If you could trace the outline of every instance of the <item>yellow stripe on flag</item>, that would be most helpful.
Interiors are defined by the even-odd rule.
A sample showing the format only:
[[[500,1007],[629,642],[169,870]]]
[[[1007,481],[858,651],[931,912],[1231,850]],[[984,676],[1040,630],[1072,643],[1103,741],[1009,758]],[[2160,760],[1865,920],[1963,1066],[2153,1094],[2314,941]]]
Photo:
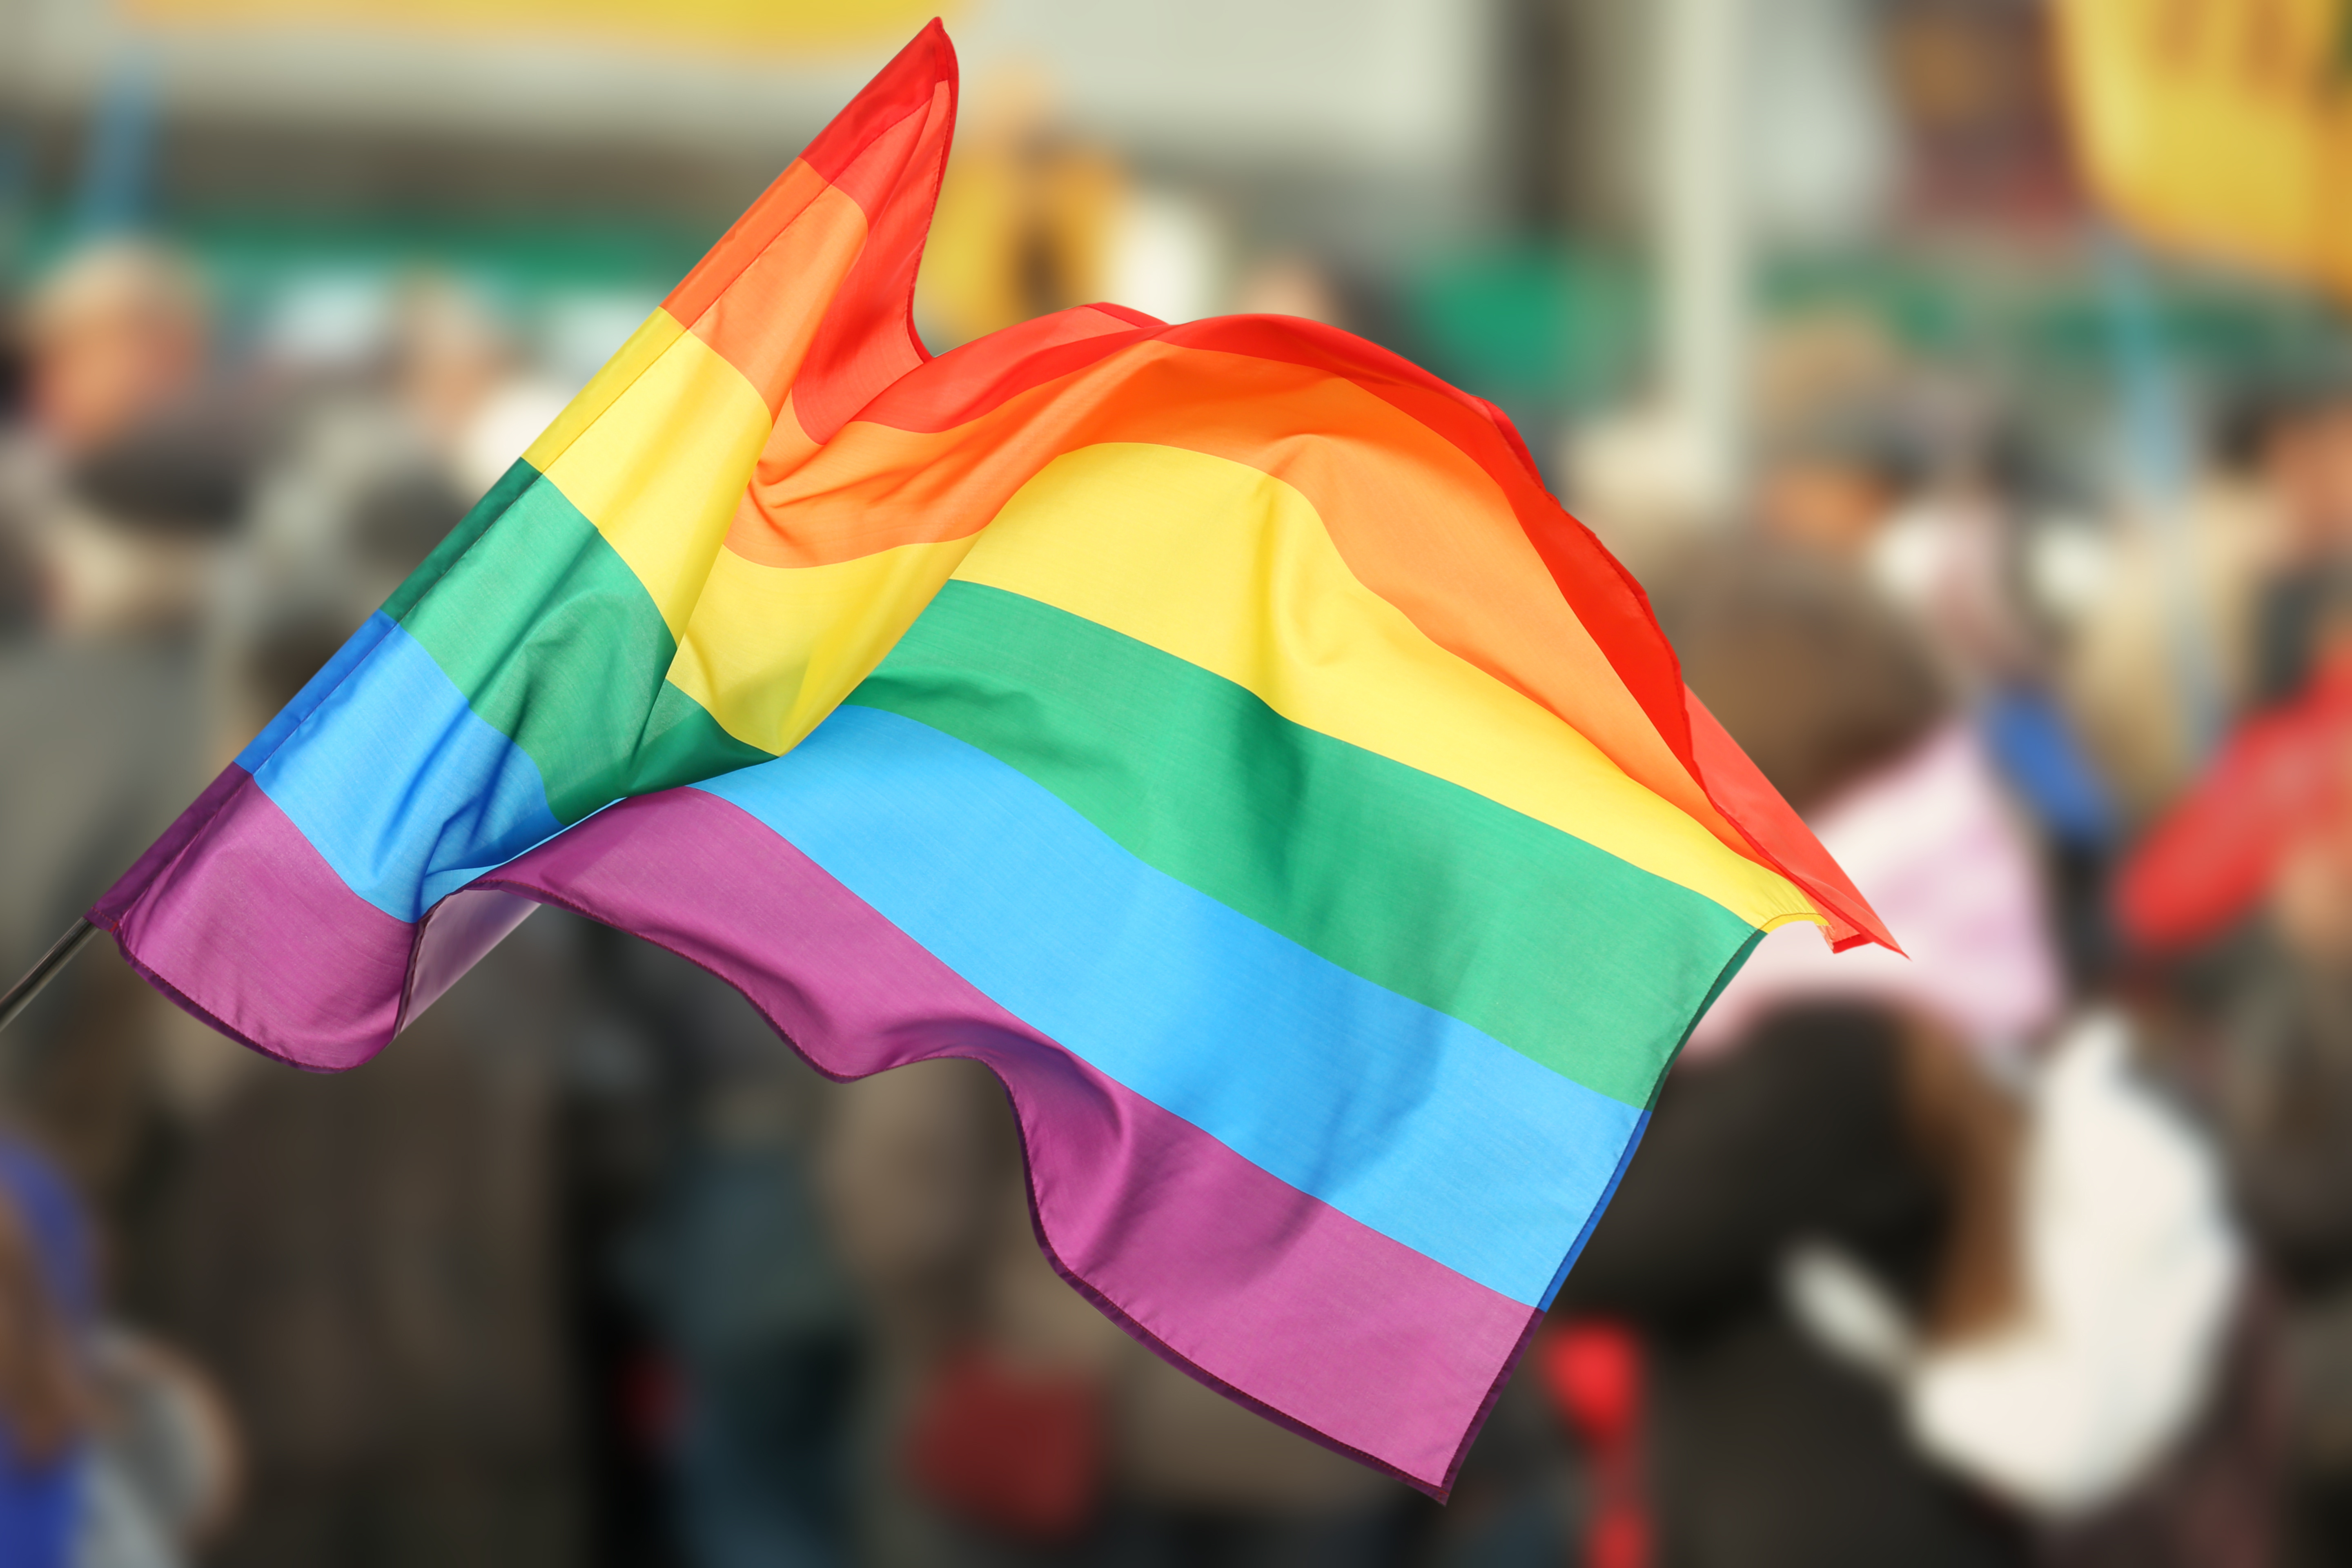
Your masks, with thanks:
[[[541,471],[590,520],[646,587],[675,637],[682,637],[771,426],[761,396],[736,368],[697,336],[681,331],[616,395],[588,427]]]
[[[525,450],[524,458],[541,474],[612,405],[614,401],[684,332],[684,327],[662,309],[656,308],[567,405],[551,425]]]
[[[1294,487],[1241,462],[1157,444],[1099,444],[1057,458],[1021,489],[982,533],[953,575],[1028,596],[1108,627],[1238,683],[1291,721],[1469,789],[1707,897],[1759,928],[1816,916],[1800,891],[1776,873],[1738,855],[1686,814],[1631,778],[1580,732],[1535,702],[1429,640],[1410,619],[1349,573],[1311,503]]]
[[[702,705],[734,737],[779,753],[798,742],[871,672],[961,562],[975,542],[970,539],[902,546],[847,561],[808,568],[759,565],[730,551],[720,551],[683,637],[669,675],[670,681]]]

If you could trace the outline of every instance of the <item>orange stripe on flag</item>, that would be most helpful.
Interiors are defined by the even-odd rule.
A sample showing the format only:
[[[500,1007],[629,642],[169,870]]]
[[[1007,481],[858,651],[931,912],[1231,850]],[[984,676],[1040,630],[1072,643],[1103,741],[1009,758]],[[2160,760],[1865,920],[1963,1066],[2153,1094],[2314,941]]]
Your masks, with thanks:
[[[828,308],[867,239],[867,221],[864,210],[836,185],[824,184],[768,246],[748,262],[735,279],[690,326],[693,331],[745,375],[773,416],[797,380]]]
[[[729,530],[728,549],[751,563],[783,567],[822,566],[900,547],[969,537],[986,526],[1018,489],[1057,456],[1102,442],[1141,442],[1181,447],[1246,464],[1286,481],[1309,499],[1351,572],[1442,647],[1575,725],[1629,775],[1688,814],[1743,857],[1756,853],[1671,750],[1553,582],[1489,473],[1452,442],[1358,384],[1300,365],[1145,341],[1076,374],[1019,393],[972,421],[944,431],[909,432],[860,420],[813,452],[794,424],[790,467],[763,458]]]

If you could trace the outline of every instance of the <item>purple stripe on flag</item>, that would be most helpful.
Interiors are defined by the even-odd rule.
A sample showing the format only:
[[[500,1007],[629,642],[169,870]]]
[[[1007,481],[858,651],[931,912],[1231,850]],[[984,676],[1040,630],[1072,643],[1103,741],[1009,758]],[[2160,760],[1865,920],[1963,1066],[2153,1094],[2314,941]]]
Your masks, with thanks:
[[[250,782],[250,773],[233,762],[218,775],[89,911],[88,919],[102,929],[114,931],[121,918],[157,873],[173,861],[202,832],[238,790]]]
[[[1058,1264],[1163,1355],[1295,1426],[1435,1491],[1449,1487],[1464,1439],[1538,1314],[1296,1190],[1018,1021],[746,812],[704,791],[677,790],[626,802],[575,826],[478,883],[541,897],[644,936],[700,963],[737,985],[824,1071],[845,1079],[937,1057],[969,1057],[992,1066],[1010,1087],[1023,1128],[1040,1224]]]
[[[239,769],[232,766],[92,911],[93,922],[114,931],[131,964],[191,1013],[260,1049],[305,1068],[341,1070],[369,1059],[393,1034],[416,930],[353,894],[282,811]]]
[[[468,886],[443,898],[422,920],[398,1027],[404,1029],[540,906],[536,900],[494,889]]]

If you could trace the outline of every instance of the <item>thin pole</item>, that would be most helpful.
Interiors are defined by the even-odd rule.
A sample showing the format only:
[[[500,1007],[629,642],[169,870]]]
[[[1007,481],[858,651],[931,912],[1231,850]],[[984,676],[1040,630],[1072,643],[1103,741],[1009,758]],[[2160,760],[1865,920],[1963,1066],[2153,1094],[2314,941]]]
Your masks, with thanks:
[[[5,1030],[32,1002],[41,990],[99,933],[99,929],[83,918],[58,940],[36,965],[0,999],[0,1030]]]
[[[1664,384],[1669,407],[1693,442],[1694,486],[1709,521],[1720,521],[1738,499],[1747,456],[1747,347],[1750,287],[1741,133],[1748,0],[1668,0],[1659,12],[1658,252],[1662,278]]]
[[[2102,294],[2117,388],[2126,477],[2137,522],[2150,534],[2159,565],[2166,650],[2193,763],[2202,763],[2217,749],[2226,720],[2217,661],[2204,612],[2191,516],[2193,435],[2179,374],[2168,353],[2161,316],[2144,255],[2124,232],[2109,226],[2101,235]]]

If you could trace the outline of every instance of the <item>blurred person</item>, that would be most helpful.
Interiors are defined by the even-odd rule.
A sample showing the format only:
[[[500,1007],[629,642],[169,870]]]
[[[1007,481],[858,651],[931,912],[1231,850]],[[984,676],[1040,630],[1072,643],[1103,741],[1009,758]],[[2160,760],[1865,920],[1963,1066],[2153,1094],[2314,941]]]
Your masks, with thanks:
[[[190,264],[159,244],[112,242],[69,256],[37,287],[26,311],[23,433],[0,466],[12,521],[40,563],[42,614],[49,629],[70,636],[117,637],[184,630],[214,548],[237,520],[252,450],[238,410],[211,373],[208,300]]]
[[[917,310],[924,329],[950,347],[1054,310],[1107,297],[1118,218],[1129,199],[1128,174],[1116,157],[1073,136],[1061,123],[1051,84],[1040,67],[1005,68],[974,88],[964,127],[941,187],[918,286]]]
[[[1562,452],[1574,513],[1586,521],[1613,556],[1645,584],[1667,578],[1688,555],[1708,547],[1720,519],[1705,477],[1710,468],[1696,427],[1671,404],[1654,400],[1615,412],[1572,428]]]
[[[2172,1462],[2190,1433],[2237,1414],[2214,1389],[2235,1290],[2231,1242],[2204,1150],[2092,1034],[2028,1071],[2063,1000],[2027,844],[1925,649],[1857,578],[1822,559],[1749,552],[1716,562],[1712,577],[1664,592],[1659,606],[1694,685],[1789,801],[1815,823],[1913,954],[1874,970],[1819,963],[1811,932],[1775,934],[1726,988],[1663,1089],[1643,1148],[1559,1299],[1566,1312],[1620,1314],[1640,1327],[1650,1364],[1648,1474],[1662,1560],[1688,1564],[2027,1563],[2053,1549],[2067,1562],[2218,1563],[2204,1520],[2167,1514],[2129,1538],[2139,1557],[2087,1555],[2085,1518],[2105,1526],[2156,1487],[2207,1503],[2247,1473],[2221,1439],[2200,1449],[2193,1476]]]
[[[559,1291],[561,1232],[554,1207],[549,1064],[563,985],[539,973],[551,956],[529,937],[511,939],[405,1033],[381,1062],[333,1079],[268,1068],[236,1078],[194,1134],[171,1204],[169,1275],[158,1295],[166,1322],[217,1374],[248,1448],[247,1496],[211,1558],[224,1564],[571,1564],[583,1550],[576,1407]]]
[[[85,1441],[91,1413],[84,1361],[86,1337],[94,1292],[89,1239],[69,1194],[57,1174],[22,1142],[0,1133],[0,1559],[28,1568],[70,1568],[79,1524],[86,1462]]]
[[[40,613],[51,630],[107,637],[135,622],[142,628],[180,615],[206,559],[197,536],[217,532],[217,520],[238,503],[220,489],[237,458],[215,395],[205,387],[211,334],[208,301],[192,267],[167,248],[143,241],[108,243],[68,257],[36,289],[25,315],[24,425],[17,437],[0,448],[0,521],[15,530],[16,548],[36,562]]]
[[[668,1499],[663,1531],[697,1568],[814,1568],[850,1562],[855,1400],[866,1371],[866,1333],[820,1215],[816,1155],[840,1097],[740,994],[689,961],[599,927],[585,934],[603,995],[610,998],[634,1045],[609,1037],[597,1050],[634,1049],[635,1066],[616,1072],[620,1058],[574,1066],[569,1100],[604,1123],[602,1135],[575,1119],[571,1159],[604,1162],[607,1201],[621,1194],[614,1158],[631,1158],[613,1135],[635,1120],[635,1203],[609,1208],[604,1225],[574,1226],[577,1278],[591,1294],[618,1287],[636,1318],[591,1351],[589,1372],[609,1410],[657,1368],[664,1407],[636,1436]],[[611,1534],[610,1508],[599,1499],[600,1531]],[[637,1560],[607,1546],[605,1561]]]
[[[2101,887],[2118,825],[2110,790],[2058,688],[2059,639],[2028,593],[2028,558],[2021,509],[2042,480],[2033,451],[1980,388],[1906,366],[1883,333],[1834,315],[1777,333],[1759,384],[1786,399],[1769,417],[1755,519],[1765,540],[1851,565],[1912,626],[1953,693],[1958,726],[1974,731],[1946,767],[1978,769],[1977,798],[2002,797],[1994,815],[2019,815],[2027,832],[2013,836],[2048,879],[2067,971],[2086,980],[2098,974],[2109,951]]]
[[[205,376],[203,296],[184,265],[152,247],[108,247],[68,261],[37,297],[31,342],[32,451],[45,461],[17,515],[37,569],[42,637],[0,653],[0,724],[28,742],[0,750],[1,947],[18,967],[138,853],[137,840],[168,821],[205,776],[214,710],[198,650],[222,563],[241,514],[252,452],[241,410]],[[86,956],[10,1035],[0,1091],[61,1160],[118,1264],[111,1290],[143,1310],[164,1129],[153,1066],[181,1020],[110,951]],[[83,1400],[74,1562],[82,1568],[169,1568],[219,1524],[233,1494],[236,1438],[207,1376],[184,1358],[121,1321],[93,1321],[83,1306],[73,1354]]]
[[[2042,634],[2026,595],[2019,508],[2024,488],[2023,459],[2006,437],[1990,436],[1966,442],[1966,455],[1914,493],[1873,542],[1866,566],[1878,587],[1911,615],[1965,700],[2040,680],[2045,660]]]
[[[2198,781],[2139,841],[2117,881],[2116,905],[2124,931],[2142,954],[2167,957],[2189,952],[2255,925],[2273,925],[2296,951],[2326,957],[2327,870],[2335,837],[2352,818],[2352,581],[2338,583],[2319,629],[2321,647],[2315,668],[2296,699],[2247,717],[2233,730]]]
[[[0,292],[0,639],[13,639],[32,630],[37,612],[37,583],[30,549],[30,510],[37,497],[29,493],[33,460],[26,404],[27,354],[19,300]]]
[[[1954,709],[1946,676],[1914,627],[1870,590],[1860,572],[1813,557],[1765,549],[1735,553],[1661,593],[1661,615],[1683,648],[1685,676],[1810,824],[1904,942],[1906,952],[1831,954],[1811,930],[1791,926],[1768,935],[1695,1028],[1688,1049],[1701,1057],[1724,1047],[1773,1007],[1798,997],[1843,996],[1926,1009],[1996,1068],[2013,1063],[2059,1016],[2064,984],[2045,915],[2034,853],[1974,728]]]
[[[1233,309],[1236,313],[1286,315],[1336,326],[1344,326],[1346,313],[1340,292],[1328,269],[1307,253],[1283,250],[1261,258],[1243,271],[1235,285]]]
[[[1189,192],[1137,181],[1116,154],[1073,132],[1064,121],[1050,79],[1038,65],[1004,68],[973,86],[927,242],[916,300],[917,319],[927,337],[945,349],[1066,307],[1108,300],[1171,322],[1213,314],[1224,299],[1226,236],[1213,213]]]
[[[2137,1026],[2121,1008],[2090,1008],[2055,1037],[2021,1087],[2021,1134],[1995,1177],[2005,1184],[2018,1310],[1975,1334],[1924,1336],[1888,1313],[1895,1333],[1865,1353],[1903,1394],[1912,1435],[1925,1451],[2033,1518],[2049,1562],[2063,1568],[2248,1568],[2272,1560],[2278,1473],[2269,1314],[2246,1279],[2242,1246],[2214,1142],[2150,1075]],[[1799,1305],[1825,1343],[1852,1343],[1866,1277],[1836,1281],[1828,1258],[1813,1257]]]
[[[1899,1398],[1877,1378],[1821,1342],[1785,1302],[1783,1277],[1799,1247],[1832,1246],[1939,1334],[1958,1336],[1999,1321],[2015,1305],[1998,1178],[2014,1115],[1957,1047],[1878,1007],[1786,1008],[1765,1018],[1733,1052],[1675,1070],[1662,1090],[1641,1150],[1560,1292],[1554,1313],[1623,1318],[1640,1331],[1647,1382],[1645,1491],[1659,1562],[1695,1568],[1834,1568],[1834,1564],[2021,1564],[2033,1561],[2025,1525],[1928,1461],[1909,1438]]]
[[[233,1568],[323,1563],[571,1565],[585,1550],[580,1401],[566,1318],[556,1110],[564,1045],[581,1032],[582,973],[572,928],[555,916],[505,941],[409,1026],[381,1059],[337,1076],[295,1073],[206,1030],[180,1044],[185,1058],[152,1091],[171,1090],[169,1175],[136,1239],[145,1310],[208,1369],[242,1437],[243,1498],[205,1559]],[[218,756],[246,741],[253,714],[277,712],[331,652],[347,628],[291,602],[271,624],[240,628],[222,657],[233,689],[213,710],[206,748]]]
[[[568,916],[547,915],[501,945],[409,1029],[384,1060],[333,1081],[288,1073],[197,1025],[166,1030],[148,1067],[167,1133],[151,1218],[127,1252],[148,1307],[214,1369],[247,1439],[247,1494],[212,1554],[221,1563],[426,1563],[629,1561],[667,1550],[650,1490],[663,1458],[647,1431],[642,1338],[609,1345],[605,1327],[628,1312],[614,1276],[617,1219],[574,1183],[610,1183],[604,1152],[582,1143],[583,1127],[619,1124],[572,1115],[602,1039],[574,1003],[586,989],[586,940]],[[513,339],[482,301],[455,282],[414,279],[395,302],[383,359],[331,376],[265,364],[257,379],[288,415],[238,514],[251,521],[223,558],[216,600],[204,603],[210,703],[192,705],[200,746],[215,767],[289,699],[551,417],[560,401],[526,369]],[[171,1401],[147,1398],[151,1415],[170,1425]],[[194,658],[174,667],[201,684]]]
[[[2162,518],[2126,508],[2106,522],[2099,576],[2062,652],[2057,679],[2062,696],[2126,826],[2145,826],[2189,784],[2200,764],[2200,724],[2259,704],[2278,677],[2263,675],[2264,645],[2294,646],[2302,634],[2279,635],[2285,619],[2280,605],[2263,605],[2303,570],[2291,564],[2314,531],[2295,520],[2267,438],[2281,406],[2266,395],[2239,412],[2216,461],[2201,468],[2173,517]]]
[[[152,416],[74,461],[68,472],[65,492],[37,547],[42,572],[43,620],[53,636],[68,640],[192,642],[218,595],[218,577],[246,511],[247,491],[257,454],[250,427],[236,410],[196,405]]]
[[[1075,1337],[1061,1345],[1033,1331],[1009,1346],[990,1327],[1006,1286],[1025,1303],[1053,1308],[1003,1244],[1018,1167],[992,1078],[974,1063],[924,1063],[846,1085],[823,1154],[821,1192],[844,1264],[866,1305],[875,1354],[860,1423],[860,1557],[881,1564],[985,1562],[1070,1544],[1097,1524],[1106,1466],[1104,1363],[1116,1352],[1111,1338],[1073,1316],[1050,1319]]]
[[[99,1320],[96,1240],[61,1176],[27,1142],[0,1131],[0,1561],[27,1568],[178,1568],[230,1503],[235,1446],[207,1380],[184,1362],[125,1329]]]
[[[40,635],[0,652],[0,962],[19,973],[184,805],[217,764],[210,729],[218,715],[199,648],[241,512],[251,450],[241,409],[206,368],[205,300],[185,265],[152,245],[106,247],[68,258],[35,295],[29,337],[30,433],[16,452],[41,459],[22,521],[39,576]],[[77,963],[11,1032],[0,1065],[0,1090],[65,1168],[123,1259],[125,1300],[139,1300],[148,1251],[138,1237],[153,1211],[152,1163],[163,1132],[152,1061],[178,1019],[108,948]]]
[[[1764,453],[1755,484],[1755,516],[1763,536],[1783,546],[1849,560],[1864,558],[1919,480],[1918,460],[1898,430],[1878,413],[1855,410],[1827,410],[1778,437]]]
[[[218,1370],[251,1436],[251,1495],[217,1553],[232,1564],[331,1561],[366,1539],[381,1562],[838,1562],[841,1385],[856,1363],[797,1185],[793,1085],[814,1080],[739,998],[703,972],[559,912],[541,911],[405,1032],[387,1058],[332,1084],[282,1072],[216,1036],[184,1042],[171,1061],[186,1145],[168,1229],[173,1258],[162,1310]],[[509,342],[469,303],[415,293],[381,375],[320,384],[267,479],[220,649],[235,681],[223,745],[234,745],[280,708],[463,512],[447,447],[507,374]],[[328,1232],[368,1239],[323,1248]]]
[[[448,279],[426,277],[413,280],[397,304],[392,383],[397,402],[431,449],[440,455],[452,485],[467,503],[490,488],[562,410],[567,395],[531,371],[511,332],[479,294]]]
[[[456,280],[428,274],[408,279],[389,303],[380,356],[342,375],[304,374],[297,363],[264,368],[289,384],[279,395],[294,406],[279,447],[257,480],[250,529],[229,581],[230,616],[255,630],[299,615],[354,628],[415,567],[558,414],[565,399],[529,366],[512,333],[483,298]]]
[[[1927,479],[1928,454],[1902,352],[1875,320],[1849,310],[1811,312],[1775,325],[1756,345],[1750,391],[1759,421],[1750,509],[1762,536],[1785,548],[1813,551],[1847,561],[1864,559],[1884,528]]]
[[[2174,966],[2151,976],[2188,999],[2193,1023],[2184,1076],[2207,1104],[2229,1153],[2234,1196],[2284,1305],[2285,1420],[2291,1485],[2290,1564],[2352,1561],[2352,598],[2341,586],[2314,607],[2315,664],[2298,696],[2242,722],[2200,780],[2134,850],[2116,888],[2120,924],[2143,961]]]
[[[56,269],[36,292],[28,314],[29,369],[26,380],[30,418],[44,439],[69,458],[90,453],[194,390],[208,369],[211,341],[209,304],[195,271],[183,258],[152,241],[110,241],[76,254]]]
[[[195,1559],[218,1538],[236,1512],[242,1481],[243,1446],[223,1396],[208,1372],[155,1337],[118,1321],[100,1322],[89,1348],[89,1373],[96,1415],[75,1568],[148,1568]]]
[[[2247,427],[2233,434],[2277,510],[2282,537],[2261,586],[2256,611],[2250,701],[2257,707],[2282,701],[2300,691],[2314,665],[2323,628],[2319,623],[2342,595],[2332,581],[2352,568],[2352,376],[2340,373],[2276,394],[2242,416]]]
[[[1783,1300],[1782,1273],[1795,1247],[1829,1242],[1885,1280],[1910,1310],[1943,1334],[1977,1331],[2014,1309],[2001,1181],[2017,1116],[1950,1027],[1894,1005],[1895,987],[1817,995],[1765,973],[1732,1010],[1668,1077],[1638,1155],[1560,1293],[1556,1312],[1622,1316],[1639,1327],[1648,1365],[1648,1493],[1659,1561],[1701,1568],[1842,1563],[2011,1563],[2031,1560],[2024,1526],[1930,1464],[1908,1439],[1895,1394],[1816,1342]],[[1747,550],[1663,591],[1658,605],[1691,682],[1792,806],[1811,815],[1936,737],[1947,709],[1932,664],[1854,576],[1819,555]],[[2007,996],[1967,1021],[1986,1048],[2010,1050],[2025,1015],[1999,1016]]]
[[[1881,530],[1867,553],[1872,582],[1912,621],[1932,650],[1964,709],[1982,758],[2021,821],[2046,883],[2068,973],[2087,983],[2102,973],[2111,953],[2104,899],[2106,875],[2119,826],[2110,792],[2055,687],[2059,634],[2028,592],[2028,542],[2021,513],[2033,483],[2033,465],[2015,430],[1953,430],[1955,458],[1937,481],[1924,487]]]

